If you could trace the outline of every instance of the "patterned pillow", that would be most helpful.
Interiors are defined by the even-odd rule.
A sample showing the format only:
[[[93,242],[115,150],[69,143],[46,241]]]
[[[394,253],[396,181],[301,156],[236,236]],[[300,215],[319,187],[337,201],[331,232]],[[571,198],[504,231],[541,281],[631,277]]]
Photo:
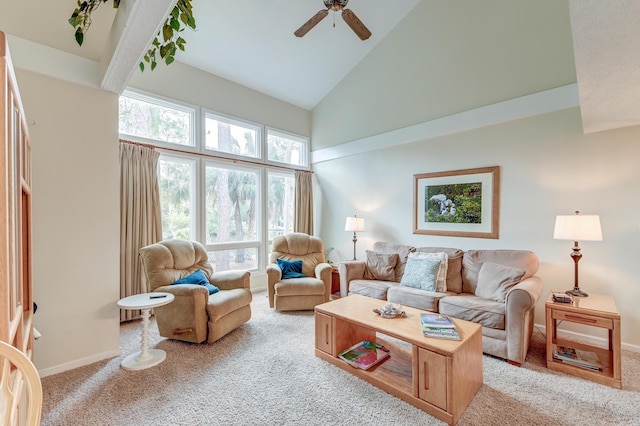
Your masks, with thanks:
[[[447,288],[446,281],[448,269],[448,257],[447,253],[443,252],[434,252],[432,253],[422,252],[409,253],[408,258],[435,260],[440,261],[440,266],[436,278],[436,292],[446,292]]]
[[[395,281],[395,268],[399,258],[398,254],[394,253],[392,254],[378,253],[367,249],[366,254],[367,259],[364,276],[364,279],[386,281]]]
[[[400,285],[424,290],[434,292],[436,291],[436,284],[439,270],[442,261],[437,259],[430,259],[422,257],[413,257],[410,255],[407,260],[405,268],[404,274],[401,280]]]

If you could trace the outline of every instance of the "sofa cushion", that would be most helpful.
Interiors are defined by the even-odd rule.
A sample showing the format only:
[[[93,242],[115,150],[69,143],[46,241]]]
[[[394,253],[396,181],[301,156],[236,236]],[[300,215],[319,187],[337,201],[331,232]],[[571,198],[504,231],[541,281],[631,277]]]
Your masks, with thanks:
[[[426,291],[401,285],[389,287],[387,294],[387,301],[424,310],[435,312],[438,312],[440,299],[448,295],[448,293]]]
[[[464,253],[462,261],[462,270],[463,292],[468,293],[475,294],[477,283],[478,274],[483,262],[491,262],[516,268],[520,268],[525,270],[523,280],[534,275],[538,269],[539,263],[537,255],[531,251],[521,250],[469,250]]]
[[[457,293],[461,293],[463,289],[462,272],[462,262],[464,253],[461,249],[438,247],[422,247],[416,249],[416,253],[432,253],[443,252],[447,254],[447,264],[446,287],[446,291]]]
[[[379,253],[368,250],[366,252],[366,265],[364,275],[364,279],[387,281],[395,281],[395,268],[399,257],[397,253],[393,253],[389,254],[385,253]]]
[[[440,299],[439,304],[439,313],[447,314],[453,317],[477,323],[485,327],[504,330],[505,328],[505,316],[506,304],[481,298],[477,296],[463,293],[452,296],[447,296]]]
[[[427,291],[436,291],[436,282],[441,268],[442,260],[440,259],[434,259],[422,256],[418,257],[413,256],[410,253],[405,267],[405,271],[399,285],[408,287],[415,288]]]
[[[279,296],[321,295],[325,293],[326,287],[323,281],[314,277],[299,277],[280,281],[274,284],[274,288],[275,294]]]
[[[380,253],[384,253],[391,254],[395,253],[398,254],[398,261],[395,268],[395,273],[396,275],[394,281],[399,283],[401,280],[409,253],[410,253],[416,250],[415,247],[386,242],[375,242],[373,247],[373,251]]]
[[[387,292],[390,287],[398,286],[398,283],[390,281],[368,280],[352,280],[349,285],[349,294],[358,294],[383,300],[386,300],[387,296]]]
[[[478,275],[478,279],[475,294],[480,297],[491,300],[504,303],[506,295],[510,288],[522,280],[525,273],[525,269],[514,268],[504,265],[497,264],[492,262],[484,262],[481,267]]]

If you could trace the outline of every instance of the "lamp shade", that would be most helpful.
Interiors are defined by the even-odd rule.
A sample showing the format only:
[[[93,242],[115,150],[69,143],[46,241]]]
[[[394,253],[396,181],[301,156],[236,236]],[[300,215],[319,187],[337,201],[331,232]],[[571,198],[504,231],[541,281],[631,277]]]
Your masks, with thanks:
[[[355,216],[351,217],[347,217],[346,220],[345,227],[345,231],[360,232],[364,231],[365,229],[364,218]]]
[[[602,234],[599,215],[577,215],[558,215],[556,218],[554,233],[554,239],[578,241],[602,241]]]

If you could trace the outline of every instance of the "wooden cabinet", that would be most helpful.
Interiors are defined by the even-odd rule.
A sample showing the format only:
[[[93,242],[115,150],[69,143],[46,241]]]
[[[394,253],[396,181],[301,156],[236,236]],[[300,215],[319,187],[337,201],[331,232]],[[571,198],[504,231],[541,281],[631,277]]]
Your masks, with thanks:
[[[447,366],[446,357],[422,348],[418,348],[418,396],[422,399],[446,411],[447,411]]]
[[[332,317],[323,314],[317,313],[315,320],[315,330],[316,348],[325,352],[329,354],[333,354],[333,338],[332,321]]]
[[[10,343],[31,357],[33,348],[33,312],[31,258],[31,207],[32,203],[31,182],[31,148],[28,136],[26,121],[16,81],[5,35],[0,31],[0,136],[2,140],[2,148],[0,152],[0,191],[2,199],[0,203],[0,274],[0,340]]]

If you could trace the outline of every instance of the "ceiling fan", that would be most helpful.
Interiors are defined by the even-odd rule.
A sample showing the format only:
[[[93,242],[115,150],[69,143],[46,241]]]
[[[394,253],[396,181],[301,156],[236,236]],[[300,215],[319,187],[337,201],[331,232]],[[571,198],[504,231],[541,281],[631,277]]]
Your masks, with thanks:
[[[330,9],[335,12],[342,11],[342,17],[347,24],[356,34],[361,40],[367,40],[371,35],[371,33],[358,17],[349,9],[345,9],[349,1],[350,0],[323,0],[326,9],[321,10],[313,16],[299,28],[294,33],[295,36],[302,37],[328,15]]]

